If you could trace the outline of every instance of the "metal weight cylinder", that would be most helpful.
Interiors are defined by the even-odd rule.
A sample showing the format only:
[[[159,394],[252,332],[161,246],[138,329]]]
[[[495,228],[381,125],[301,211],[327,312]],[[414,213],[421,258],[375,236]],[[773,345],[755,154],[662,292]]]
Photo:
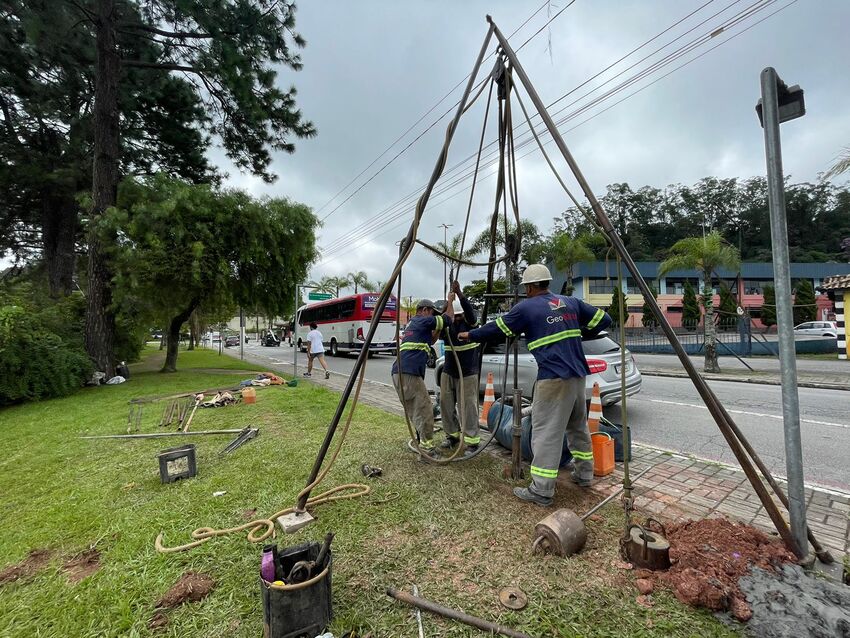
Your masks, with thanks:
[[[546,550],[558,556],[568,557],[580,551],[585,545],[587,538],[587,532],[583,521],[576,513],[568,509],[559,509],[542,520],[535,527],[535,534]]]

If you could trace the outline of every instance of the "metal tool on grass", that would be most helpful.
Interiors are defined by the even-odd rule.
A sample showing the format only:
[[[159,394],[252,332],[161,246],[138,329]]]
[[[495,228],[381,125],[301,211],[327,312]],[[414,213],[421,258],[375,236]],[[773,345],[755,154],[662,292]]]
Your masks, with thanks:
[[[253,428],[247,427],[240,431],[238,436],[225,447],[219,454],[226,454],[232,452],[244,444],[257,436],[259,432],[259,428]]]
[[[78,438],[85,439],[139,439],[156,438],[178,436],[218,435],[229,434],[241,434],[245,430],[233,429],[225,429],[221,430],[200,431],[188,432],[179,431],[175,432],[163,432],[157,433],[135,434],[99,435],[83,436]]]
[[[513,638],[530,638],[528,635],[507,627],[465,613],[460,611],[448,608],[423,598],[392,588],[387,588],[386,594],[399,601],[418,608],[433,614],[456,620],[491,633],[504,635]]]
[[[203,400],[204,396],[203,394],[197,394],[194,398],[194,405],[185,424],[182,429],[183,433],[187,432],[193,418],[199,406]]]
[[[299,561],[294,564],[284,582],[290,585],[305,582],[324,569],[328,560],[330,545],[334,537],[334,533],[329,532],[326,536],[318,554],[314,561],[303,560]]]
[[[135,429],[136,433],[140,431],[140,427],[142,416],[142,405],[138,404],[131,404],[130,406],[128,415],[127,432],[129,434]]]
[[[421,611],[417,606],[415,613],[418,629],[418,638],[424,638],[424,631],[421,616]],[[412,588],[414,597],[418,597],[419,595],[418,587],[415,583]]]
[[[536,537],[532,545],[532,553],[540,550],[564,557],[568,557],[578,552],[584,547],[587,537],[587,532],[584,521],[593,514],[621,493],[625,486],[621,484],[617,489],[583,515],[579,516],[573,511],[566,508],[558,509],[539,522],[535,527]],[[649,467],[642,471],[634,480],[638,479],[653,468]]]

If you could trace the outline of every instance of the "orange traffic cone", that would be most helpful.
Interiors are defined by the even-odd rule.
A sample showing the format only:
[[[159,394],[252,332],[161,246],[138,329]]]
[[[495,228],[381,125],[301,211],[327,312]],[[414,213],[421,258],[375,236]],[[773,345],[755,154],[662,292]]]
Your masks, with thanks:
[[[590,433],[594,433],[599,431],[600,418],[602,417],[602,405],[600,395],[600,388],[598,383],[594,381],[592,392],[592,396],[588,411],[588,415],[587,420]]]
[[[488,413],[495,402],[494,381],[493,373],[488,373],[482,409],[479,421],[479,425],[487,426]]]

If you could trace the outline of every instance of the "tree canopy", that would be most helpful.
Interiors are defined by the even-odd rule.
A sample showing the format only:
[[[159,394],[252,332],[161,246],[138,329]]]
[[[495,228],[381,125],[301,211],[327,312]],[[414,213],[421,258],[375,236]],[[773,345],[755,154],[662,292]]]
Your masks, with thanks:
[[[117,305],[142,298],[152,313],[169,319],[167,370],[175,370],[179,329],[195,309],[202,308],[208,313],[227,305],[260,306],[270,315],[280,315],[291,308],[295,285],[304,278],[316,255],[314,233],[318,223],[308,207],[283,198],[257,200],[240,191],[216,189],[207,185],[194,185],[164,176],[145,180],[126,180],[119,191],[118,206],[109,210],[97,223],[99,232],[119,238],[110,253],[116,270],[113,281]]]

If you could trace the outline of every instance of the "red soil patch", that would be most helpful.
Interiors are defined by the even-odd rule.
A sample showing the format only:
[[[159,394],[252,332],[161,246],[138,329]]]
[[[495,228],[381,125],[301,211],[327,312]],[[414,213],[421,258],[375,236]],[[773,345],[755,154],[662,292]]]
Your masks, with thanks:
[[[216,584],[215,580],[209,575],[188,571],[183,574],[180,578],[156,604],[156,608],[174,608],[186,602],[196,602],[201,600],[207,596],[214,588]]]
[[[98,571],[101,567],[100,560],[100,553],[95,549],[91,548],[73,557],[65,562],[62,567],[69,579],[73,583],[77,583]]]
[[[14,565],[9,566],[0,571],[0,585],[20,580],[24,580],[33,576],[47,565],[53,554],[52,550],[44,549],[35,549],[30,551],[29,555],[22,561]]]
[[[737,582],[754,566],[773,571],[775,566],[788,562],[796,562],[795,556],[779,541],[750,526],[719,518],[695,521],[689,520],[667,527],[667,538],[670,543],[671,569],[665,573],[638,570],[635,575],[641,578],[653,578],[671,586],[677,598],[688,605],[716,610],[729,610],[741,621],[748,620],[752,612]]]

